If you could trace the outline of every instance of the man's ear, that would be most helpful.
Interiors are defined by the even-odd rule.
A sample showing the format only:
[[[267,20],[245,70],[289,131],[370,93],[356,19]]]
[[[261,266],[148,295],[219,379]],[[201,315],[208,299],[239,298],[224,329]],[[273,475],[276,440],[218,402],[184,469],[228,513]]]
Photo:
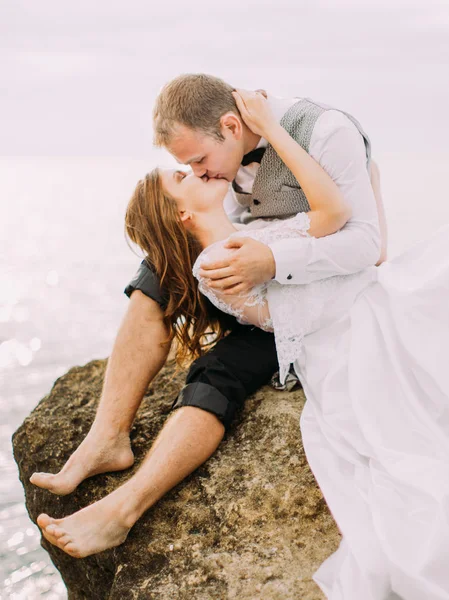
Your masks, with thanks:
[[[221,127],[230,131],[236,139],[240,139],[243,133],[243,129],[242,122],[239,116],[237,116],[234,112],[230,111],[221,116],[220,122]]]

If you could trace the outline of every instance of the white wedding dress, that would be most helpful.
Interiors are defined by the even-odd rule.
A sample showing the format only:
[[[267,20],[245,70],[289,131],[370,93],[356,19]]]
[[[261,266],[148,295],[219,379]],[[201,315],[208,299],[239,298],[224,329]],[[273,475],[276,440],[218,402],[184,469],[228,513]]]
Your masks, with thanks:
[[[282,382],[292,362],[308,398],[299,421],[307,459],[342,535],[340,546],[316,571],[313,578],[329,600],[449,600],[449,369],[446,349],[449,339],[449,230],[446,226],[399,257],[378,267],[370,267],[356,274],[329,278],[304,285],[281,285],[274,280],[254,288],[247,295],[227,296],[210,289],[198,273],[201,264],[235,251],[223,248],[226,240],[214,243],[203,250],[192,269],[201,291],[222,310],[236,316],[241,323],[250,323],[274,332]],[[308,216],[301,213],[292,218],[268,223],[257,221],[231,236],[249,236],[266,244],[280,238],[295,236],[305,240],[309,226]]]

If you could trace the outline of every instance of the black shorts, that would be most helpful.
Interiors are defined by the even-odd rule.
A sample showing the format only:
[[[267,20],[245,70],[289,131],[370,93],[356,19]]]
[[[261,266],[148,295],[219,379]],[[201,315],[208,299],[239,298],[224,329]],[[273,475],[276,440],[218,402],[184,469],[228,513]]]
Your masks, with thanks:
[[[185,385],[173,403],[172,410],[184,406],[195,406],[215,414],[227,429],[231,423],[237,410],[243,405],[245,399],[263,385],[269,382],[274,373],[279,370],[273,333],[266,332],[256,327],[239,324],[234,317],[220,313],[230,331],[228,335],[222,339],[206,354],[192,363],[188,372]],[[136,288],[165,308],[166,297],[154,273],[143,260],[136,275],[124,290],[128,298]],[[212,304],[208,303],[210,310],[218,311]]]

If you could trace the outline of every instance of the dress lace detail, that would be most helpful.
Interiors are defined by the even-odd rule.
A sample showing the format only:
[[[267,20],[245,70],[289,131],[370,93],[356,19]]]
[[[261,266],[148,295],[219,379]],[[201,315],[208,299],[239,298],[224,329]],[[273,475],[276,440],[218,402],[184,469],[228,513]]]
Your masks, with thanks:
[[[304,337],[318,328],[326,304],[338,289],[344,276],[336,276],[327,279],[299,285],[284,285],[274,282],[267,291],[267,297],[272,316],[279,367],[279,382],[284,383],[292,362],[299,358],[302,352]]]
[[[246,294],[226,295],[209,287],[205,279],[199,275],[199,271],[202,265],[218,257],[223,258],[229,251],[223,247],[227,240],[224,240],[207,247],[198,257],[192,269],[193,275],[198,279],[198,287],[201,293],[207,297],[214,305],[222,311],[235,316],[238,322],[245,325],[255,325],[269,332],[273,332],[272,321],[268,309],[268,305],[266,295],[267,284],[266,283],[255,286]]]
[[[310,226],[310,219],[306,213],[300,213],[287,219],[281,219],[261,220],[253,222],[246,228],[233,233],[230,237],[239,236],[248,236],[258,240],[266,244],[270,244],[276,241],[290,237],[311,237],[308,233]],[[261,226],[264,222],[266,224]]]
[[[292,363],[301,356],[304,337],[318,328],[323,315],[331,305],[334,311],[335,299],[345,297],[345,289],[354,291],[354,286],[345,287],[359,274],[337,276],[304,284],[283,285],[274,280],[255,286],[247,294],[226,295],[210,288],[205,280],[199,276],[200,265],[205,261],[222,258],[232,251],[223,247],[227,240],[223,240],[208,247],[198,256],[193,268],[193,274],[198,279],[200,291],[206,296],[221,310],[235,316],[240,323],[255,325],[267,331],[274,331],[279,367],[279,383],[284,384]],[[253,222],[246,228],[233,233],[230,237],[247,236],[268,245],[278,240],[294,237],[308,243],[310,223],[307,213],[299,213],[290,219]]]
[[[273,280],[265,284],[265,300],[268,304],[270,315],[268,319],[270,330],[274,331],[279,368],[279,383],[284,384],[292,363],[301,353],[303,337],[306,333],[305,329],[298,323],[302,320],[296,309],[300,303],[298,296],[298,287],[307,287],[294,285],[282,285]],[[285,220],[278,219],[273,220],[264,227],[256,229],[248,229],[238,232],[239,235],[246,235],[267,245],[289,237],[309,238],[310,219],[306,213],[299,213],[293,217]]]

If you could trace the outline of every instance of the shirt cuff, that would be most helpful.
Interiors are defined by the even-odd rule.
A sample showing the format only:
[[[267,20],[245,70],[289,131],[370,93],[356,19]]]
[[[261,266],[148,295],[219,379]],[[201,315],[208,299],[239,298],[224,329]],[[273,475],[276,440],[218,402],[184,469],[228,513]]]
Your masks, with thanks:
[[[274,279],[281,284],[299,284],[304,283],[307,278],[306,275],[307,268],[312,259],[314,238],[303,238],[300,240],[291,238],[277,241],[269,245],[274,257],[276,266],[276,270]]]

